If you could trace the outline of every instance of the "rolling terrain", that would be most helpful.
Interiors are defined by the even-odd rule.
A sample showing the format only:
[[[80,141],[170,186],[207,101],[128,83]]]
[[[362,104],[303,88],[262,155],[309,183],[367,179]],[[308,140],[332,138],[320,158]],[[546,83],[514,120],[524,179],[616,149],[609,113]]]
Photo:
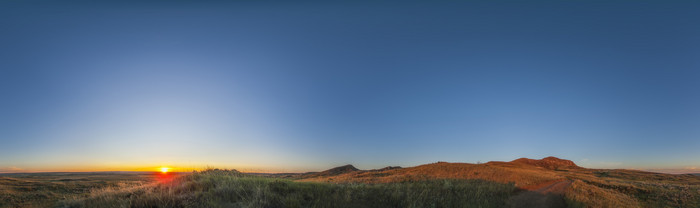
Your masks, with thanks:
[[[372,170],[361,170],[351,165],[342,166],[319,172],[260,174],[214,169],[177,174],[131,173],[69,173],[3,174],[0,178],[1,207],[264,207],[700,207],[700,177],[692,174],[675,175],[628,170],[592,169],[580,167],[570,161],[548,156],[540,160],[523,158],[507,162],[491,162],[480,164],[439,162],[411,167],[389,167]]]
[[[152,183],[162,177],[150,172],[54,172],[52,173],[12,173],[0,174],[0,207],[51,207],[58,201],[73,198],[79,198],[86,197],[91,191],[111,187],[127,187]]]
[[[482,164],[458,163],[441,162],[406,168],[394,168],[382,170],[354,170],[347,168],[336,174],[313,174],[301,175],[299,181],[341,183],[387,183],[436,179],[475,179],[503,183],[513,183],[522,194],[517,195],[512,200],[525,202],[540,201],[547,201],[551,204],[562,204],[554,201],[569,201],[569,205],[580,203],[587,206],[596,207],[700,207],[700,176],[689,174],[675,175],[632,170],[612,169],[589,169],[580,167],[571,161],[552,157],[548,157],[539,160],[524,158],[517,159],[509,162],[490,162]]]

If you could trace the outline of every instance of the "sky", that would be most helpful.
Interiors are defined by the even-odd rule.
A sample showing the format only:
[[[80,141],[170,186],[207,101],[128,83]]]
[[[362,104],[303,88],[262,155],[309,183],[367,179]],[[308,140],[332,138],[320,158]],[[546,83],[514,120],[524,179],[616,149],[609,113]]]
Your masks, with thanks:
[[[360,1],[303,1],[297,2],[243,1],[229,2],[161,1],[1,1],[0,6],[0,172],[148,170],[163,166],[185,169],[210,167],[231,168],[254,172],[289,172],[316,171],[350,163],[361,169],[417,165],[439,161],[475,163],[556,156],[590,168],[622,168],[700,171],[700,3],[689,1],[469,1],[394,2]]]

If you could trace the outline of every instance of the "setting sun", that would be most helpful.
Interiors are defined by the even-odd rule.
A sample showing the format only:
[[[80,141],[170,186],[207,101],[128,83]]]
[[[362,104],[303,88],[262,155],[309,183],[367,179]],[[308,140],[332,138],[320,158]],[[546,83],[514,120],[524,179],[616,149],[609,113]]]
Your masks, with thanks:
[[[171,168],[165,167],[161,167],[160,170],[162,173],[167,173],[170,169]]]

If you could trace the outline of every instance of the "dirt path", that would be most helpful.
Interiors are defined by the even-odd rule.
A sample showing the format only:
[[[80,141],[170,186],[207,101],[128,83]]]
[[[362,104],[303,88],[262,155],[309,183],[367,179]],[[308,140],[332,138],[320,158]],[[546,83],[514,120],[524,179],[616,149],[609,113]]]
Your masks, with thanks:
[[[543,194],[553,193],[554,194],[564,194],[567,188],[571,185],[573,181],[569,180],[564,180],[566,181],[562,181],[551,184],[538,189],[532,191],[534,191]]]
[[[508,203],[508,207],[537,207],[550,208],[567,207],[563,194],[573,181],[567,180],[561,181],[555,181],[542,184],[536,186],[535,185],[536,189],[525,190],[515,195],[510,198]]]

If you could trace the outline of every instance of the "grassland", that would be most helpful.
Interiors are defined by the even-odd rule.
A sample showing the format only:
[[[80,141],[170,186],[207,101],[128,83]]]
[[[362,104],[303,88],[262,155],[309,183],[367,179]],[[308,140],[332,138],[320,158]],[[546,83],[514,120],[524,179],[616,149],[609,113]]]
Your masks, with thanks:
[[[578,167],[570,161],[556,158],[545,158],[541,160],[517,160],[510,162],[491,162],[483,164],[455,163],[448,163],[442,162],[413,167],[380,171],[352,171],[334,175],[317,177],[303,178],[300,181],[312,181],[338,183],[387,183],[439,178],[464,179],[477,179],[504,183],[513,182],[517,188],[545,193],[549,190],[539,190],[543,187],[554,183],[566,181],[568,185],[553,191],[557,194],[562,195],[567,202],[567,206],[612,207],[700,207],[700,176],[688,174],[675,175],[629,170],[590,169]],[[541,200],[544,198],[536,196],[526,200]]]
[[[340,184],[309,182],[295,182],[290,180],[246,175],[232,170],[208,170],[180,177],[170,182],[150,185],[129,187],[118,189],[110,188],[93,191],[88,198],[61,201],[59,207],[504,207],[516,188],[512,185],[478,180],[463,180],[449,179],[383,184]]]
[[[1,207],[262,207],[700,207],[700,177],[695,175],[676,175],[627,170],[588,169],[579,167],[569,161],[547,158],[541,160],[518,160],[511,162],[491,162],[483,164],[455,163],[442,162],[406,168],[392,167],[375,170],[359,170],[351,166],[344,166],[317,173],[297,174],[246,174],[233,170],[220,170],[216,169],[182,174],[108,174],[104,173],[66,174],[33,174],[3,175],[0,179]]]
[[[0,174],[0,207],[51,207],[55,205],[57,201],[72,198],[77,198],[86,197],[91,191],[109,187],[120,187],[135,186],[154,182],[157,177],[151,173],[129,172],[120,173],[112,172],[87,172],[85,173],[31,173],[9,174]]]

